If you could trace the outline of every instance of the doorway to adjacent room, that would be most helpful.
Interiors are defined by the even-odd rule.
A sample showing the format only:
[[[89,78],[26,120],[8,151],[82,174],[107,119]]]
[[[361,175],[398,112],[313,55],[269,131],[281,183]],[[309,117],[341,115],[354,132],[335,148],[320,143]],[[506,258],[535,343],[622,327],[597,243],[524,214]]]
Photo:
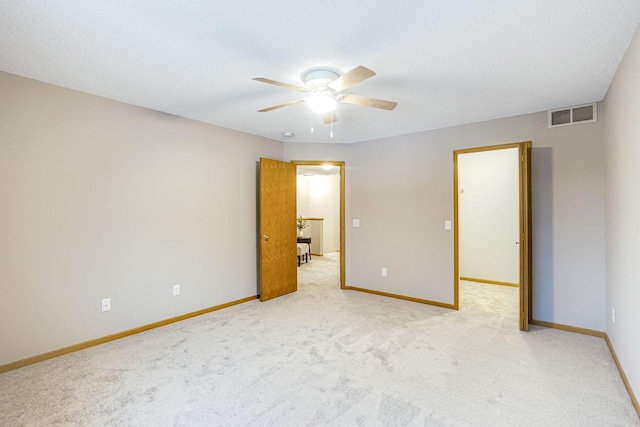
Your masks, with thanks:
[[[297,216],[303,220],[305,226],[302,231],[303,236],[299,237],[299,241],[310,241],[310,249],[311,259],[327,255],[339,259],[340,269],[340,288],[345,287],[344,271],[345,256],[344,237],[344,161],[313,161],[293,161],[297,170]]]
[[[531,142],[516,143],[454,151],[454,306],[459,309],[460,280],[471,281],[519,287],[519,322],[521,330],[527,330],[531,314],[531,251],[530,166],[529,157]]]

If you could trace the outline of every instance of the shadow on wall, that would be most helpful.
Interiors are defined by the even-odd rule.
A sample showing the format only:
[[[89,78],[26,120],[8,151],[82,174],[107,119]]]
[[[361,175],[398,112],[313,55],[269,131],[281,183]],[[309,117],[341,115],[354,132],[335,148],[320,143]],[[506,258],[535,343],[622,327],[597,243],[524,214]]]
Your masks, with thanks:
[[[532,310],[531,316],[537,320],[553,321],[553,290],[554,286],[553,267],[553,204],[552,147],[531,147],[531,177],[532,217],[532,261],[533,265]]]

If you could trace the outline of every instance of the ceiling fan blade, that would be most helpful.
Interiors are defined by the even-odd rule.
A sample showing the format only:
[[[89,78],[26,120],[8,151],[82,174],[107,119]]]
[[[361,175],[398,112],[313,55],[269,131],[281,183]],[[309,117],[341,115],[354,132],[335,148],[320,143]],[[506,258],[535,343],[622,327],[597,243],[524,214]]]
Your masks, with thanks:
[[[260,112],[266,112],[277,109],[285,107],[299,103],[304,102],[305,102],[305,99],[298,99],[281,104],[269,107],[268,107],[257,111]]]
[[[280,82],[265,78],[253,78],[253,80],[261,82],[278,86],[285,88],[302,92],[309,92],[306,88],[288,84]]]
[[[328,124],[333,123],[337,121],[337,118],[335,112],[332,111],[325,113],[323,117],[324,123],[324,124]]]
[[[358,105],[366,106],[388,110],[393,110],[397,106],[397,102],[395,102],[366,97],[355,95],[346,94],[339,98],[341,102]]]
[[[337,92],[342,91],[350,87],[375,75],[376,73],[371,70],[367,68],[362,66],[358,66],[335,80],[328,85],[329,88]]]

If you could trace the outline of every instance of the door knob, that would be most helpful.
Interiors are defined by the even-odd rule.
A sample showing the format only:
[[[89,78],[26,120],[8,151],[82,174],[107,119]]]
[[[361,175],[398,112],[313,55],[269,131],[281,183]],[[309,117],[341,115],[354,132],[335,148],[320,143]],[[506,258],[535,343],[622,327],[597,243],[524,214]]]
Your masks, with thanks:
[[[264,236],[263,234],[263,238],[266,242],[267,241],[269,240],[269,236],[265,234]]]

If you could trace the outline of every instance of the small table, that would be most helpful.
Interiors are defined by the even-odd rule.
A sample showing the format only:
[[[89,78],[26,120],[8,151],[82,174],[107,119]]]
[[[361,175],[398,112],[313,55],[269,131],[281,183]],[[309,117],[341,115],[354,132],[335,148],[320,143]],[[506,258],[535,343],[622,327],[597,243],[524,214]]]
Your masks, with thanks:
[[[311,241],[311,237],[297,237],[297,243],[307,243],[309,246],[309,259],[311,259],[311,251],[310,247]]]

